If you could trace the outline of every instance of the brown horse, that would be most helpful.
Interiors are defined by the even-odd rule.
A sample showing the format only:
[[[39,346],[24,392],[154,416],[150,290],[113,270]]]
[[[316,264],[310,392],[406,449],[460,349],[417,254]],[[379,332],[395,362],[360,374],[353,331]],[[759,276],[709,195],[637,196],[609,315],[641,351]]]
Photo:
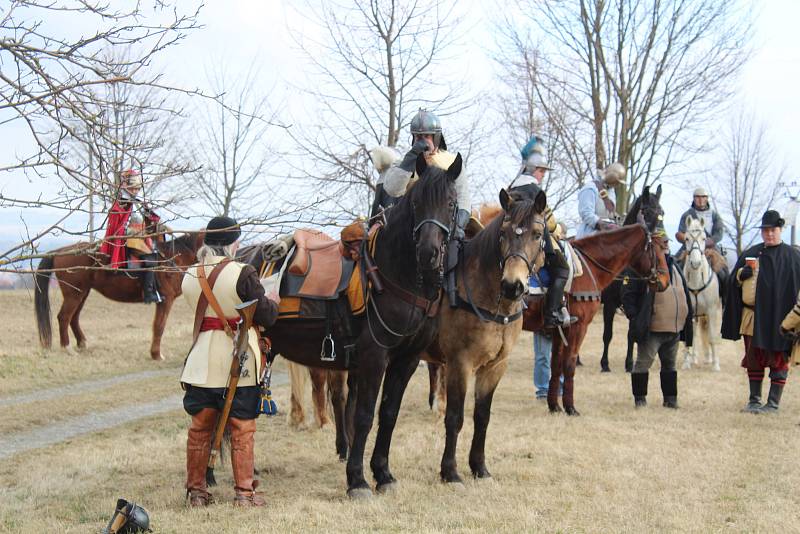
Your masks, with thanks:
[[[574,403],[574,377],[578,353],[590,323],[600,307],[600,293],[615,280],[625,267],[629,266],[639,276],[645,277],[662,291],[669,283],[665,254],[666,244],[662,237],[657,237],[652,234],[660,227],[663,213],[659,203],[661,188],[653,196],[646,187],[631,209],[622,228],[599,233],[570,242],[583,266],[583,276],[574,279],[568,297],[568,306],[571,315],[577,317],[578,321],[565,330],[566,345],[558,334],[554,334],[551,365],[551,377],[548,396],[548,405],[551,412],[561,411],[558,401],[560,375],[564,376],[563,394],[562,401],[567,415],[579,415]],[[524,316],[523,329],[530,331],[540,331],[543,319],[541,310],[543,298],[531,300]]]
[[[95,252],[93,246],[88,243],[80,243],[56,250],[41,260],[36,273],[35,310],[40,343],[45,348],[51,348],[52,334],[50,318],[49,283],[51,274],[56,275],[63,298],[63,302],[58,314],[60,344],[63,350],[71,353],[69,331],[71,326],[79,351],[87,347],[86,337],[79,324],[80,313],[92,288],[113,301],[132,303],[143,301],[142,286],[135,272],[107,268],[108,257]],[[167,318],[174,301],[181,293],[181,284],[185,269],[196,262],[196,253],[203,242],[204,232],[189,232],[182,236],[165,242],[157,243],[160,266],[156,274],[163,301],[156,305],[150,353],[153,360],[164,360],[161,351],[161,340]]]

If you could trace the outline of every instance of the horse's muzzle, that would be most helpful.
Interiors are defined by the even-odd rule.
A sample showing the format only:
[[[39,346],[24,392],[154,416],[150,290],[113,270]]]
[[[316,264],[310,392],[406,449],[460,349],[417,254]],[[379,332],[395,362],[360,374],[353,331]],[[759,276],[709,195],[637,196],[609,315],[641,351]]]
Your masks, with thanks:
[[[505,280],[501,280],[501,291],[502,295],[505,299],[512,300],[517,300],[524,294],[525,290],[525,285],[521,281],[517,281],[511,282]]]

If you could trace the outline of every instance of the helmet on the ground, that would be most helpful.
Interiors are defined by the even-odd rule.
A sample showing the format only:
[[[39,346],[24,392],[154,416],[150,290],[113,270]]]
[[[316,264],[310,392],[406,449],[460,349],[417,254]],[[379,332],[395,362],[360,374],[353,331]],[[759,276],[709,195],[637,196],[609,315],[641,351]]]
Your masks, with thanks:
[[[552,170],[547,159],[544,143],[542,138],[534,134],[526,144],[520,150],[524,169],[523,173],[531,174],[537,168],[542,168],[546,170]]]
[[[428,134],[433,135],[434,146],[446,150],[446,144],[443,136],[441,123],[438,117],[434,114],[422,108],[420,108],[416,115],[412,119],[410,125],[410,131],[412,136],[424,134]]]
[[[103,533],[104,534],[131,534],[145,532],[151,532],[150,525],[149,515],[145,509],[135,503],[120,498],[117,502],[116,509]]]

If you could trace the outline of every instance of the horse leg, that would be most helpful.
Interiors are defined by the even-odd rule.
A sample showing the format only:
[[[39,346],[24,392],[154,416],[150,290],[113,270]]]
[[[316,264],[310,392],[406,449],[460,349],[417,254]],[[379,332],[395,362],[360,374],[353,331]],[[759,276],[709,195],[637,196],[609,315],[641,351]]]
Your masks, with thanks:
[[[381,383],[381,379],[384,375],[387,364],[387,356],[385,350],[375,347],[371,339],[367,338],[366,342],[360,342],[358,347],[365,347],[364,351],[359,354],[359,366],[357,374],[357,387],[348,389],[348,405],[351,401],[350,397],[355,394],[353,420],[353,437],[347,463],[346,472],[348,488],[347,495],[352,498],[366,498],[372,496],[372,492],[364,477],[363,460],[367,438],[373,424],[375,407]]]
[[[358,381],[356,373],[352,371],[347,373],[346,384],[347,382],[346,398],[344,416],[344,428],[348,444],[352,445],[355,433],[354,425],[356,402],[357,397]]]
[[[330,419],[328,415],[326,394],[327,370],[309,367],[308,372],[311,378],[312,390],[312,403],[314,408],[315,420],[319,428],[323,428],[326,425],[330,424]]]
[[[69,324],[76,339],[78,350],[85,350],[87,347],[86,337],[81,328],[79,322],[79,317],[83,307],[89,295],[88,290],[84,295],[73,315]]]
[[[161,352],[161,341],[167,319],[174,301],[174,296],[164,295],[163,301],[157,304],[153,324],[153,335],[150,352],[152,360],[162,361],[165,359]]]
[[[603,302],[603,322],[604,326],[603,333],[603,352],[600,363],[601,363],[601,372],[611,372],[608,361],[608,357],[609,347],[613,337],[613,324],[616,311],[616,307],[608,302]]]
[[[446,441],[441,463],[440,475],[443,482],[464,484],[457,470],[456,452],[458,435],[463,426],[464,414],[464,406],[467,387],[467,379],[470,371],[462,362],[457,353],[455,358],[449,358],[446,368],[447,398],[447,403],[445,419]]]
[[[551,359],[551,373],[548,391],[548,395],[547,399],[550,412],[553,413],[562,411],[558,401],[558,396],[561,389],[562,361],[561,355],[562,341],[560,335],[555,331],[552,336]]]
[[[346,405],[347,389],[346,385],[348,373],[344,371],[337,371],[329,370],[327,374],[327,383],[330,400],[333,411],[336,430],[336,451],[340,461],[346,461],[349,446],[349,442],[346,430]]]
[[[469,464],[474,477],[479,479],[492,478],[485,464],[485,446],[486,434],[490,418],[490,413],[493,396],[497,386],[507,367],[507,358],[502,355],[485,366],[476,371],[475,392],[475,401],[473,418],[474,424],[474,433],[469,456]]]
[[[705,363],[709,365],[713,365],[713,358],[712,349],[710,344],[711,340],[710,324],[709,317],[704,317],[701,322],[702,342],[703,342],[702,346],[705,354]]]
[[[581,346],[587,330],[587,325],[579,329],[576,323],[575,328],[571,329],[568,335],[568,343],[570,344],[562,349],[562,364],[564,376],[564,381],[562,402],[566,413],[571,416],[578,416],[580,414],[575,407],[574,398],[574,379],[576,368],[576,361],[577,353]]]
[[[62,285],[63,302],[61,307],[57,316],[59,327],[60,344],[63,351],[74,355],[74,351],[70,347],[69,330],[70,324],[74,315],[79,308],[89,290],[83,291],[79,288],[75,289],[71,288],[67,288]]]
[[[288,423],[291,428],[296,429],[304,428],[305,422],[305,417],[304,404],[306,381],[309,374],[306,367],[287,360],[290,382],[290,408],[288,416]]]
[[[419,357],[396,356],[390,363],[385,375],[379,413],[378,430],[370,465],[379,492],[383,493],[396,487],[397,481],[392,475],[389,468],[389,453],[393,431],[394,430],[405,390],[419,363]]]

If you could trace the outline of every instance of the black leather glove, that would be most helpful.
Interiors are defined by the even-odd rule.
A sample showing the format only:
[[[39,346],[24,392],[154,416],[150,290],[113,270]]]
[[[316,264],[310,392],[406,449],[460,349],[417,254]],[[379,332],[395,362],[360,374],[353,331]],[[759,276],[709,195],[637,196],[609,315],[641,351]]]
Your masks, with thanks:
[[[752,268],[750,265],[746,265],[740,269],[738,277],[740,281],[744,281],[752,277],[754,273]]]
[[[425,153],[429,148],[428,143],[423,139],[419,139],[410,149],[398,167],[403,170],[409,172],[414,172],[416,165],[416,161],[419,155]]]
[[[456,223],[453,236],[455,239],[462,240],[465,238],[465,228],[469,221],[470,217],[470,212],[466,210],[462,209],[458,209],[456,215]]]

